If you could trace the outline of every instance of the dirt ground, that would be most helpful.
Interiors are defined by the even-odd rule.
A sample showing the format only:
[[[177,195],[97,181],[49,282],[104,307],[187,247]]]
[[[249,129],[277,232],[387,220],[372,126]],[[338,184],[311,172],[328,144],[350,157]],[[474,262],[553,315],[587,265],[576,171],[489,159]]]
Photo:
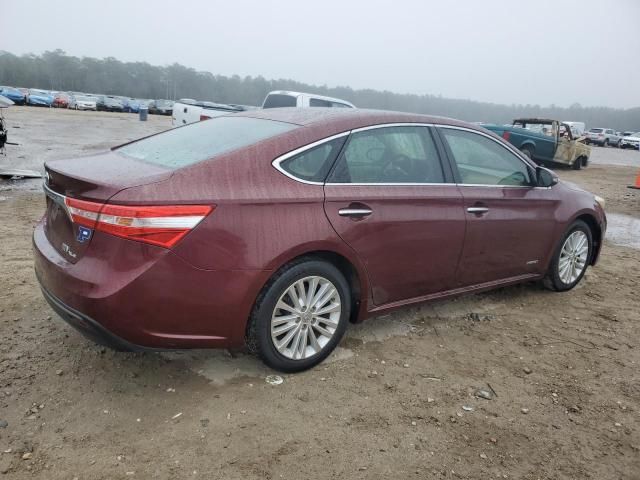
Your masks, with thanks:
[[[42,298],[33,272],[30,235],[43,210],[44,199],[37,186],[17,189],[18,182],[0,183],[0,478],[76,479],[214,479],[388,478],[639,479],[640,470],[640,250],[624,246],[624,233],[607,240],[598,266],[591,268],[578,288],[562,294],[548,292],[534,283],[432,304],[380,317],[350,328],[337,353],[313,371],[286,376],[279,386],[264,382],[270,372],[251,356],[215,351],[139,354],[116,353],[90,343],[56,317]],[[166,118],[141,125],[133,115],[11,108],[6,115],[21,126],[21,142],[28,142],[31,134],[53,139],[51,145],[13,147],[0,162],[18,167],[21,160],[38,169],[43,156],[74,155],[90,149],[92,135],[102,135],[101,147],[169,126]],[[640,164],[639,152],[623,152],[635,167],[605,165],[609,149],[594,149],[599,160],[583,171],[561,170],[559,175],[604,197],[617,222],[640,222],[640,192],[626,189]],[[486,390],[491,399],[477,398],[477,389]]]

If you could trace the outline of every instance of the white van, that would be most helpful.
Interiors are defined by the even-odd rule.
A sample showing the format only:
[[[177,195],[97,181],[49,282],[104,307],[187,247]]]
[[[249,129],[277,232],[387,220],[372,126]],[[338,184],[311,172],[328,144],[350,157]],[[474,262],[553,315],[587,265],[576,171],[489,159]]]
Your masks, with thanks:
[[[570,126],[573,138],[577,138],[585,135],[586,129],[586,125],[584,122],[568,121],[561,122]]]
[[[299,107],[297,108],[318,107],[341,108],[356,108],[353,104],[347,101],[340,99],[307,93],[288,91],[273,91],[267,94],[261,108]]]

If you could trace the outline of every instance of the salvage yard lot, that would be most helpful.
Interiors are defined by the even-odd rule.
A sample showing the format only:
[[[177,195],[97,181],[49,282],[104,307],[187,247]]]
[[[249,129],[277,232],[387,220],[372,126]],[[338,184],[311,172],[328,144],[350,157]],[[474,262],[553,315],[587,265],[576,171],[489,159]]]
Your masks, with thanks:
[[[637,479],[640,466],[640,250],[617,245],[626,242],[618,235],[605,243],[600,262],[574,290],[560,295],[529,284],[400,311],[350,328],[340,348],[329,361],[306,373],[285,376],[280,386],[264,382],[268,372],[258,360],[244,354],[209,351],[145,354],[116,353],[90,343],[57,318],[42,298],[32,268],[30,232],[45,208],[39,182],[0,182],[0,420],[8,423],[0,432],[0,478],[78,479],[127,478],[275,478],[392,478]],[[0,166],[40,169],[44,160],[88,153],[171,127],[169,118],[151,116],[149,122],[139,122],[136,115],[11,107],[6,114],[10,138],[21,146],[8,146]],[[606,198],[608,212],[640,218],[640,191],[627,190],[640,165],[640,153],[594,147],[591,165],[583,171],[559,170],[560,176]],[[489,400],[474,396],[478,388],[493,392]]]

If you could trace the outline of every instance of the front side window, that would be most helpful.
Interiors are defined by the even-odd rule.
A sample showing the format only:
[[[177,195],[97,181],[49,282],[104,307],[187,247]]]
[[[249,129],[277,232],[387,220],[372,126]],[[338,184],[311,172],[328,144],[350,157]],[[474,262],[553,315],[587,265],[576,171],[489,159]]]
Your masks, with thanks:
[[[373,184],[396,183],[444,183],[444,177],[437,151],[430,133],[426,127],[416,126],[405,127],[384,127],[356,132],[351,135],[330,178],[329,183],[356,183]]]
[[[280,168],[295,177],[303,180],[317,182],[323,182],[327,175],[346,138],[342,137],[324,143],[285,160],[280,163]]]
[[[519,157],[497,142],[483,135],[469,131],[446,128],[442,128],[441,130],[452,153],[459,173],[462,184],[487,185],[523,186],[531,186],[531,175],[528,167]]]

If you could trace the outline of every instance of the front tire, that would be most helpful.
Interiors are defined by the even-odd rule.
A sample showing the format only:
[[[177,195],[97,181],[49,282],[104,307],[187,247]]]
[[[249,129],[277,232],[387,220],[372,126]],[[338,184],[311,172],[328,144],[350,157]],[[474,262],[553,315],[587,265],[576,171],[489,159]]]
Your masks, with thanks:
[[[593,240],[592,233],[588,225],[584,222],[580,220],[576,220],[570,227],[565,234],[552,259],[547,275],[544,280],[544,285],[551,290],[560,291],[567,291],[575,287],[580,281],[583,278],[592,255],[593,247]]]
[[[583,159],[584,158],[580,157],[576,159],[573,164],[572,167],[574,170],[579,170],[582,168],[583,164]]]
[[[304,258],[283,268],[265,285],[254,306],[247,335],[247,344],[250,350],[256,352],[265,364],[274,369],[284,372],[296,372],[308,369],[323,361],[335,348],[345,332],[351,311],[351,299],[349,285],[340,271],[330,263],[310,258]]]

